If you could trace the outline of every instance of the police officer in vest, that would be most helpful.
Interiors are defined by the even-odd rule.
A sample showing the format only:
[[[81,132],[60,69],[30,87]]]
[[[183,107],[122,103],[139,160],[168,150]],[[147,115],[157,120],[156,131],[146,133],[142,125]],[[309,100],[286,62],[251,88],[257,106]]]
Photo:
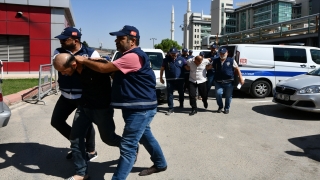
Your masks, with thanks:
[[[156,81],[155,75],[150,65],[150,60],[147,54],[138,47],[140,38],[139,30],[133,26],[126,25],[120,31],[109,33],[113,36],[117,36],[116,40],[115,40],[118,51],[122,53],[121,57],[115,61],[104,64],[81,57],[76,57],[78,62],[101,73],[106,73],[115,72],[112,87],[112,94],[111,105],[115,108],[122,109],[122,115],[124,119],[125,125],[123,132],[120,149],[120,158],[115,172],[112,178],[113,180],[126,179],[132,168],[136,157],[136,152],[139,142],[144,146],[150,155],[154,165],[149,168],[144,170],[139,173],[140,177],[167,170],[167,164],[161,148],[159,144],[153,135],[150,128],[150,124],[157,111]]]
[[[207,93],[208,95],[212,85],[214,85],[214,78],[215,70],[214,68],[207,70]],[[210,48],[211,52],[205,55],[205,58],[209,58],[212,63],[213,59],[218,58],[219,56],[218,52],[217,54],[218,47],[215,43],[210,46]]]
[[[185,69],[183,69],[184,73],[184,93],[189,87],[189,79],[190,71]],[[181,57],[184,58],[185,62],[186,61],[189,59],[190,59],[188,54],[188,50],[187,48],[183,48],[182,51]]]
[[[216,100],[219,107],[217,111],[219,113],[221,113],[223,108],[225,115],[229,113],[230,106],[232,98],[233,88],[234,74],[237,74],[239,77],[239,81],[243,86],[244,82],[240,70],[235,60],[230,57],[228,57],[228,53],[226,48],[223,47],[219,49],[219,58],[214,59],[212,63],[212,67],[215,68],[215,86]],[[225,106],[223,106],[222,97],[223,92],[225,95]]]
[[[71,131],[71,127],[66,123],[68,117],[78,106],[82,95],[82,91],[83,87],[80,81],[79,74],[75,73],[70,76],[66,76],[61,74],[61,72],[58,72],[58,78],[59,88],[61,92],[61,95],[55,105],[51,119],[51,125],[59,131],[63,136],[69,140],[70,135]],[[55,38],[59,39],[61,44],[61,48],[57,48],[54,52],[54,58],[57,54],[64,53],[68,53],[74,55],[78,55],[96,58],[96,57],[100,57],[99,53],[93,49],[85,46],[81,42],[81,34],[77,28],[71,27],[66,27],[60,35],[56,36]],[[95,150],[95,132],[93,126],[91,125],[87,133],[86,140],[86,150],[89,159],[93,159],[97,157],[97,153]],[[70,153],[66,156],[67,160],[72,158],[72,153]]]
[[[188,59],[195,57],[191,54],[193,54],[193,50],[189,50],[188,55]]]
[[[185,58],[181,57],[177,57],[178,51],[175,47],[174,47],[169,50],[170,56],[169,56],[164,59],[163,58],[162,66],[160,70],[160,81],[163,85],[164,84],[163,75],[163,71],[165,71],[166,82],[167,86],[167,98],[169,109],[166,115],[170,115],[174,112],[173,105],[174,107],[173,100],[173,93],[174,89],[178,89],[180,108],[183,108],[184,96],[184,67],[186,64]]]

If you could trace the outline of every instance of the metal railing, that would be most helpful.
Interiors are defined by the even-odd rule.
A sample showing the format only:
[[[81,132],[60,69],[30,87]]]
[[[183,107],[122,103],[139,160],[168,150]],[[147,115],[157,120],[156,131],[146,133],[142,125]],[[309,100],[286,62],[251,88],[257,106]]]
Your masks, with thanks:
[[[57,75],[56,70],[54,69],[52,64],[42,64],[44,65],[40,65],[39,72],[39,77],[38,90],[37,94],[27,99],[22,99],[25,101],[36,101],[36,103],[41,102],[43,102],[45,106],[45,104],[46,104],[44,100],[42,100],[43,97],[52,93],[58,94],[58,90]],[[53,83],[55,83],[55,88],[53,87]]]

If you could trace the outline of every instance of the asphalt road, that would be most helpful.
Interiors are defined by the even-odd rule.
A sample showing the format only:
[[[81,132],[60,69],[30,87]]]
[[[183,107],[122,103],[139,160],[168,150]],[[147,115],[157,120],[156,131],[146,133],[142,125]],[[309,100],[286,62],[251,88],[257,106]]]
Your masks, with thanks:
[[[191,111],[188,98],[185,99],[185,109],[176,108],[175,113],[170,116],[163,114],[168,109],[166,104],[159,105],[158,112],[151,125],[154,134],[160,143],[168,162],[168,167],[167,171],[146,177],[141,177],[137,174],[143,169],[153,165],[145,148],[141,148],[138,159],[127,179],[132,180],[138,179],[149,180],[206,180],[217,179],[238,180],[277,179],[281,180],[308,179],[320,179],[320,114],[298,111],[280,106],[271,102],[272,98],[258,99],[253,99],[244,94],[236,93],[231,104],[230,114],[216,113],[217,106],[214,98],[210,98],[208,110],[203,109],[202,101],[198,101],[199,113],[192,117],[187,114]],[[52,180],[66,178],[74,174],[74,167],[72,162],[65,159],[70,143],[50,125],[50,119],[53,108],[59,96],[53,95],[44,98],[46,105],[21,103],[12,108],[12,116],[7,127],[0,128],[0,179],[9,180]],[[115,170],[119,153],[117,148],[107,146],[101,140],[97,131],[96,140],[96,147],[99,157],[89,164],[89,173],[92,180],[111,179],[112,175]],[[115,120],[118,134],[121,134],[124,125],[120,110],[115,110]],[[67,121],[71,124],[73,115]],[[174,104],[178,106],[177,99]]]

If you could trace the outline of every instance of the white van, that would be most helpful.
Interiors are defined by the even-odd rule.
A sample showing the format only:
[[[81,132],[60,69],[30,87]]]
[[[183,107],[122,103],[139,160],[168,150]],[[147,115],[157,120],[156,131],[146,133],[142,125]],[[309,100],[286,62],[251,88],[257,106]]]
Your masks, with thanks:
[[[320,48],[304,46],[276,45],[245,44],[232,44],[220,46],[228,49],[228,56],[234,58],[238,64],[242,73],[242,75],[245,79],[245,84],[241,88],[241,90],[251,94],[254,97],[262,98],[268,96],[277,83],[290,77],[309,72],[319,67],[320,67]]]
[[[209,50],[192,50],[193,52],[192,56],[193,54],[193,56],[197,56],[201,53],[199,52],[205,52],[205,54],[208,54],[212,52]]]
[[[165,57],[165,56],[162,50],[160,49],[146,49],[142,48],[142,49],[149,57],[151,63],[150,65],[154,71],[156,78],[156,88],[158,101],[165,101],[167,100],[167,96],[166,83],[165,77],[163,77],[164,80],[164,84],[163,85],[160,81],[160,69],[162,65],[162,62]],[[116,60],[117,59],[121,56],[121,53],[117,51],[116,51],[113,56],[111,60],[112,61]],[[165,76],[164,73],[163,75]]]

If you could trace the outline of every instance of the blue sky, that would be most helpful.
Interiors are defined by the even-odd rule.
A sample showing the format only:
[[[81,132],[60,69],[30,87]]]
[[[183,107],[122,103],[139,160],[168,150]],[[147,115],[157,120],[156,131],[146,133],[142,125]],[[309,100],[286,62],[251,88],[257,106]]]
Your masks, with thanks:
[[[120,30],[125,25],[131,25],[136,27],[140,32],[140,47],[145,48],[152,48],[154,43],[149,38],[157,38],[154,42],[156,44],[160,43],[162,39],[171,38],[170,28],[171,30],[171,16],[172,6],[174,6],[175,16],[175,27],[174,39],[181,45],[183,42],[183,32],[179,26],[183,23],[183,16],[187,10],[187,4],[188,0],[130,0],[71,0],[71,4],[76,26],[76,28],[81,28],[82,32],[82,40],[86,41],[91,47],[99,47],[99,42],[102,42],[103,48],[115,49],[115,37],[109,35],[109,32]],[[191,0],[191,11],[201,13],[203,9],[204,14],[210,14],[210,10],[211,0]],[[238,2],[243,2],[249,0],[234,0],[234,5]]]

